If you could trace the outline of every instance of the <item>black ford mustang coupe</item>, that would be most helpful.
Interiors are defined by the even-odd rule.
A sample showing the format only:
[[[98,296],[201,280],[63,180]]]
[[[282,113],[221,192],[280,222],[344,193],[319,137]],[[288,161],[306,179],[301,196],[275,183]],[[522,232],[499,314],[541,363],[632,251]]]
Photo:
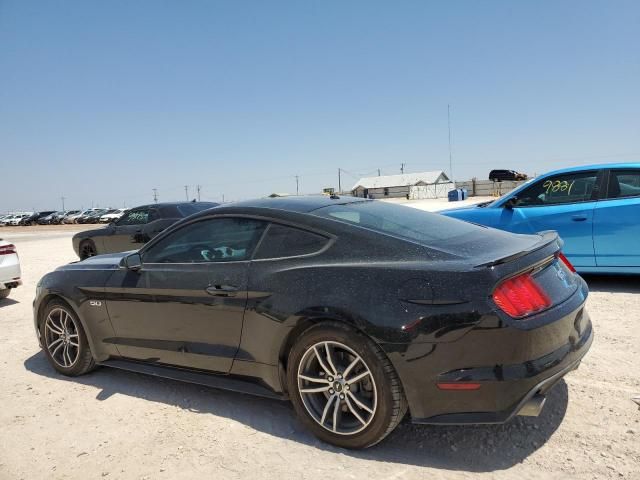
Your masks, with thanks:
[[[191,202],[161,203],[140,206],[129,210],[119,219],[105,227],[78,232],[72,239],[73,249],[82,260],[100,254],[127,251],[140,248],[152,238],[176,222],[197,212],[217,206],[216,202]],[[91,223],[83,220],[78,223]],[[104,214],[107,210],[99,213]]]
[[[193,215],[168,228],[138,251],[97,256],[58,268],[40,280],[34,305],[35,325],[40,344],[55,370],[74,377],[104,365],[243,392],[291,400],[302,422],[322,440],[347,448],[365,448],[382,440],[408,413],[414,423],[502,423],[517,415],[538,415],[548,391],[563,375],[576,368],[592,342],[591,322],[584,307],[588,288],[561,253],[561,242],[553,231],[536,235],[516,235],[401,206],[376,201],[334,196],[263,199],[217,207]]]

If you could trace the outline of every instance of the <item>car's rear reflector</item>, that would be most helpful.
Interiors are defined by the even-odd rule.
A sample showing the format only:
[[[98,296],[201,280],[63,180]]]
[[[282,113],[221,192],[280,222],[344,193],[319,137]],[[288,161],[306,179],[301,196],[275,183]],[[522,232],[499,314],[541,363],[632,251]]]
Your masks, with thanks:
[[[0,246],[0,255],[3,255],[16,254],[17,252],[15,245],[11,244],[7,244],[9,245]]]
[[[465,383],[437,383],[438,389],[443,390],[454,390],[459,391],[461,390],[465,391],[478,390],[482,386],[478,383],[473,383],[467,382]]]
[[[520,318],[527,316],[545,309],[551,306],[551,301],[547,295],[535,281],[529,273],[525,273],[506,280],[499,284],[493,292],[492,297],[497,306],[511,317]]]
[[[562,252],[558,252],[558,257],[565,265],[571,272],[576,273],[576,269],[574,267],[571,263]]]

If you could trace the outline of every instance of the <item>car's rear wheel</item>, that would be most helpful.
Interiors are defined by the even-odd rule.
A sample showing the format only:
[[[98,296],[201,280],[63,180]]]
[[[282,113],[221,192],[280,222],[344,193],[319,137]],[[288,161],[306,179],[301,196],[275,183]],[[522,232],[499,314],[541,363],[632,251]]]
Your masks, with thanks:
[[[303,333],[290,352],[287,373],[290,396],[295,409],[304,424],[318,437],[324,441],[344,448],[366,448],[378,443],[396,427],[407,411],[407,405],[400,381],[395,370],[382,350],[368,338],[345,325],[333,322],[316,324]]]
[[[90,257],[97,255],[97,250],[95,244],[92,240],[85,240],[81,242],[79,247],[80,259],[83,260]]]
[[[59,300],[53,300],[46,306],[40,326],[40,332],[45,354],[52,365],[58,372],[68,376],[77,376],[87,373],[96,366],[82,325],[72,309],[65,303]]]
[[[12,289],[0,289],[0,299],[2,299],[7,298],[11,290]]]

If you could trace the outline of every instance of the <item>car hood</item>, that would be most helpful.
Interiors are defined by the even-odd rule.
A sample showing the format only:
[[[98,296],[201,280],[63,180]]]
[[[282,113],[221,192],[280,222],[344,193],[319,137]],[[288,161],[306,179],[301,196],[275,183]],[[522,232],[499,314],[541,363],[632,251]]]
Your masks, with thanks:
[[[56,271],[81,270],[95,270],[116,269],[120,267],[120,264],[123,258],[136,250],[133,251],[121,252],[99,255],[88,258],[84,260],[70,263],[57,268]]]
[[[73,238],[75,240],[107,235],[112,233],[110,226],[103,226],[105,227],[100,227],[82,231],[79,232],[74,235]]]

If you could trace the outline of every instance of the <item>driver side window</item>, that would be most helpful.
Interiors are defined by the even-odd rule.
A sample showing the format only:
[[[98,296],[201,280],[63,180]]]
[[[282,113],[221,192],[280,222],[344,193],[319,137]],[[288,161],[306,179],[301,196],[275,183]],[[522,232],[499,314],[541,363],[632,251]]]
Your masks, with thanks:
[[[150,209],[137,209],[135,210],[131,210],[125,213],[116,223],[118,226],[137,225],[147,224],[150,220]]]
[[[155,244],[144,253],[143,258],[144,263],[199,263],[237,261],[249,260],[266,226],[266,222],[243,218],[219,218],[215,219],[207,219],[189,224],[173,232]]]
[[[549,177],[536,182],[532,185],[518,194],[517,207],[542,206],[585,202],[596,200],[597,189],[595,188],[597,180],[598,171],[589,171],[557,175],[553,177]]]

